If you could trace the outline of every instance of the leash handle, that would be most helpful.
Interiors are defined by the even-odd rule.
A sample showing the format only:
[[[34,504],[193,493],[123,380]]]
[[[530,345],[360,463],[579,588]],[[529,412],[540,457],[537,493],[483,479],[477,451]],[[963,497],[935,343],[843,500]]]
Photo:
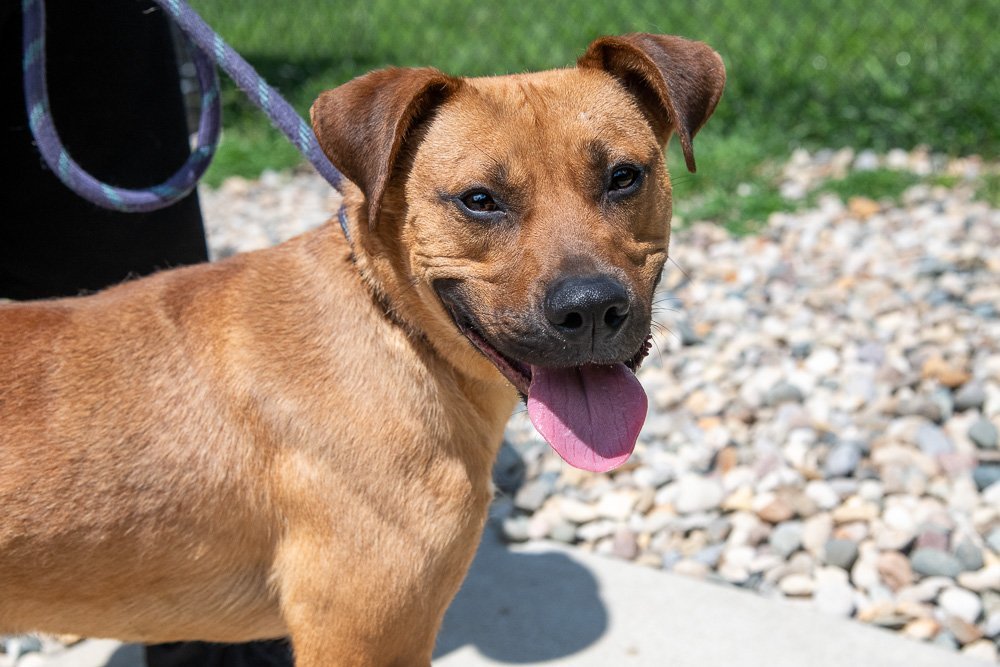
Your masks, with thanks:
[[[141,212],[163,208],[186,196],[195,187],[214,156],[221,126],[221,109],[215,63],[221,67],[334,188],[339,190],[342,177],[320,148],[312,129],[283,97],[272,87],[183,0],[153,0],[170,15],[194,45],[193,56],[201,92],[201,111],[196,147],[185,164],[172,176],[161,184],[141,190],[114,187],[97,180],[72,159],[61,142],[52,119],[47,89],[45,67],[45,23],[44,0],[22,0],[24,49],[23,66],[26,105],[30,128],[44,161],[63,183],[80,196],[100,206],[118,211]]]
[[[71,157],[59,138],[51,114],[46,77],[44,0],[22,0],[24,53],[22,62],[27,112],[30,128],[43,159],[56,176],[69,188],[81,197],[105,208],[129,212],[152,211],[169,205],[184,197],[194,188],[211,161],[217,144],[221,125],[221,107],[219,99],[217,75],[213,64],[204,54],[196,50],[194,60],[201,91],[201,112],[196,146],[185,163],[178,171],[164,182],[146,189],[131,189],[115,187],[99,181],[88,173]]]

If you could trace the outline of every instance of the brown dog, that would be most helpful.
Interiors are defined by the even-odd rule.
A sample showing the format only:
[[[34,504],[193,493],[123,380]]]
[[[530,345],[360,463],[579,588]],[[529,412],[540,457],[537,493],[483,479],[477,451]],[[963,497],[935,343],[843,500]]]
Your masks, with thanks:
[[[331,224],[272,249],[154,275],[91,296],[0,307],[0,632],[48,631],[152,642],[192,639],[232,642],[291,635],[298,665],[429,665],[438,625],[473,556],[491,497],[490,467],[519,392],[526,397],[533,422],[566,460],[580,467],[603,471],[628,458],[645,413],[645,397],[632,372],[646,350],[653,291],[667,255],[672,196],[662,151],[671,133],[678,132],[689,169],[694,169],[691,139],[716,107],[726,77],[720,57],[705,45],[673,37],[640,34],[594,41],[576,68],[494,78],[458,79],[427,68],[376,71],[323,94],[311,110],[317,137],[334,164],[354,183],[345,194],[350,242]]]

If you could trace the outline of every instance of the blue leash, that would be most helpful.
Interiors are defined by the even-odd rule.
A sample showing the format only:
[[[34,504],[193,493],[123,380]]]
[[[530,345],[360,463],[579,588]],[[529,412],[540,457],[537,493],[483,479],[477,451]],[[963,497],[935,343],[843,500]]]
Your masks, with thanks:
[[[219,136],[221,111],[215,65],[221,67],[334,188],[339,190],[342,177],[321,150],[311,127],[277,91],[272,87],[183,0],[153,0],[175,20],[188,40],[196,46],[193,56],[201,91],[201,114],[196,147],[185,164],[165,182],[147,189],[137,190],[113,187],[94,178],[72,159],[60,141],[51,117],[45,74],[45,25],[44,0],[22,0],[24,45],[23,70],[27,111],[31,130],[44,160],[61,181],[78,195],[102,207],[122,211],[140,212],[163,208],[181,199],[193,190],[213,157]],[[339,215],[341,226],[347,234],[345,215]]]

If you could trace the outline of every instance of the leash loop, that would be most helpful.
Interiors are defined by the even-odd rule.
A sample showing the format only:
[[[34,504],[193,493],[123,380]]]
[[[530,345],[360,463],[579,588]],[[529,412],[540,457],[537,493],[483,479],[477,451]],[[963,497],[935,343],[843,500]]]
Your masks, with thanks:
[[[141,212],[159,209],[178,201],[192,191],[211,161],[219,138],[221,112],[216,71],[211,61],[197,49],[193,58],[201,91],[201,111],[196,145],[185,164],[164,182],[146,189],[132,189],[116,187],[100,181],[84,170],[70,155],[60,140],[52,118],[46,80],[44,0],[22,0],[24,52],[22,64],[25,88],[25,98],[30,128],[43,159],[56,176],[76,194],[100,206],[118,211]]]
[[[221,111],[216,64],[224,70],[250,99],[292,143],[334,188],[339,190],[342,177],[320,148],[312,129],[283,97],[272,87],[183,0],[152,0],[174,19],[188,40],[196,46],[192,51],[201,91],[201,112],[196,146],[186,163],[171,177],[159,185],[139,190],[114,187],[97,180],[72,159],[61,142],[52,120],[45,75],[45,25],[44,0],[22,0],[24,45],[23,68],[26,104],[30,128],[45,162],[64,184],[80,196],[103,207],[121,211],[150,211],[170,205],[188,194],[195,186],[214,156],[221,125]],[[346,225],[340,221],[346,234]]]

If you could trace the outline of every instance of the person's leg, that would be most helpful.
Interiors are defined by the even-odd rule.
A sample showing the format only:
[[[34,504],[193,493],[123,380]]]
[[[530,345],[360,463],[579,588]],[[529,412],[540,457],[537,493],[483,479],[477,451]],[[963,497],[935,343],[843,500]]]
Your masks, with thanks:
[[[292,653],[289,643],[283,640],[275,640],[236,644],[217,644],[197,642],[187,642],[149,646],[146,651],[147,667],[292,667],[293,663]]]

